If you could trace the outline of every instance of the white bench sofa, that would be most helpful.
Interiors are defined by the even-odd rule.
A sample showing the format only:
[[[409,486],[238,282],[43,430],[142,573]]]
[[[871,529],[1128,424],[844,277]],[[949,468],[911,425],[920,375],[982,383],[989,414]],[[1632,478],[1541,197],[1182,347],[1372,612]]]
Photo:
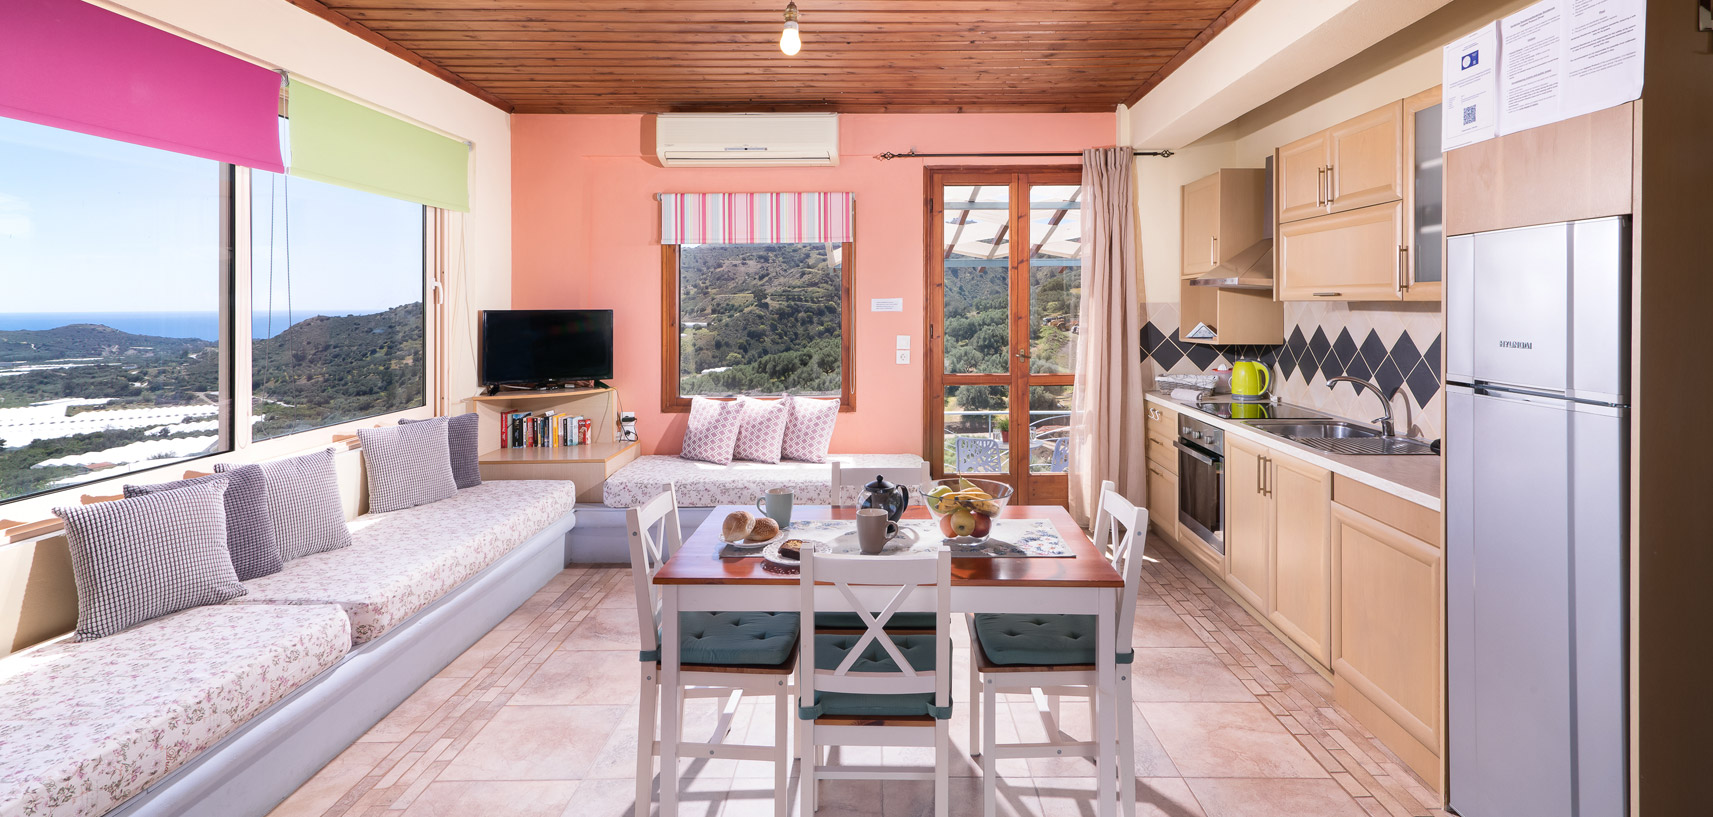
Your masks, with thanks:
[[[575,487],[566,481],[485,482],[437,503],[354,519],[351,547],[294,560],[280,573],[245,583],[250,593],[227,604],[185,610],[94,642],[56,640],[0,660],[0,817],[92,817],[100,814],[203,817],[261,817],[562,570],[574,517]]]
[[[603,488],[604,505],[581,505],[579,527],[571,542],[571,561],[581,563],[629,563],[629,554],[624,509],[639,506],[674,485],[680,509],[680,521],[686,535],[700,525],[712,507],[720,505],[752,505],[768,488],[783,487],[792,489],[796,505],[854,504],[859,491],[852,487],[836,500],[830,495],[831,463],[836,461],[844,469],[885,471],[920,467],[924,460],[915,454],[833,454],[827,463],[784,461],[777,463],[738,461],[723,465],[684,459],[674,455],[643,455],[609,476]]]

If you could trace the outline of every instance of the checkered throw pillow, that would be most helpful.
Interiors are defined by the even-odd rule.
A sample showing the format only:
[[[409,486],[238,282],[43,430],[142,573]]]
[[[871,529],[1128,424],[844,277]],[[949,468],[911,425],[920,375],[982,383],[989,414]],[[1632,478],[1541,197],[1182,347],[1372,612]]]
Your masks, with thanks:
[[[309,454],[259,464],[265,480],[268,497],[268,513],[282,557],[287,561],[313,554],[348,547],[352,542],[340,498],[332,448]],[[216,472],[227,473],[241,466],[221,462],[215,466]]]
[[[780,462],[783,441],[789,417],[789,408],[784,400],[760,400],[744,397],[738,400],[744,405],[740,429],[733,455],[733,459],[769,463]]]
[[[268,498],[265,479],[259,466],[251,464],[237,467],[229,471],[195,478],[151,485],[124,485],[124,497],[133,498],[219,481],[227,484],[224,500],[227,530],[227,545],[238,580],[246,581],[279,572],[284,564],[268,514]]]
[[[479,424],[478,415],[472,412],[447,418],[451,466],[457,488],[462,489],[476,486],[482,483],[479,468]],[[424,422],[424,420],[400,419],[400,425]]]
[[[830,446],[839,409],[839,401],[789,396],[782,401],[788,404],[789,417],[782,444],[782,459],[819,463],[827,462]]]
[[[691,410],[680,456],[685,459],[696,460],[725,465],[731,463],[742,422],[744,404],[736,400],[715,400],[698,396],[692,399]]]
[[[446,418],[435,418],[421,422],[387,428],[359,429],[356,433],[361,443],[367,474],[370,513],[383,513],[429,503],[454,496],[458,489],[450,463],[448,423]]]
[[[245,594],[228,555],[224,496],[229,486],[224,479],[145,496],[53,509],[64,522],[78,596],[77,641],[88,641],[117,633],[139,623],[191,607],[221,603]]]

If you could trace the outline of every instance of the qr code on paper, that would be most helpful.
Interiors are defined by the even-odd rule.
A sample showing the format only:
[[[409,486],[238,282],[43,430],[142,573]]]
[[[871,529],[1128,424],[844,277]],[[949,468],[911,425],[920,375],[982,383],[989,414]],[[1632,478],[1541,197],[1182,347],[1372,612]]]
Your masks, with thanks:
[[[1465,106],[1462,110],[1462,125],[1470,125],[1476,123],[1476,105]]]

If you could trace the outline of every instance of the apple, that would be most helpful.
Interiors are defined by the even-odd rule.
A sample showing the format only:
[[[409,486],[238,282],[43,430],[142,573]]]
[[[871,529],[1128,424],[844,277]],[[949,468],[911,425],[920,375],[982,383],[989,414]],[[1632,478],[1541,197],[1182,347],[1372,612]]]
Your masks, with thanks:
[[[945,517],[950,520],[950,526],[956,536],[973,536],[978,524],[978,515],[967,509],[960,509]]]
[[[979,539],[986,538],[990,533],[992,526],[992,517],[986,514],[978,512],[972,512],[973,522],[973,527],[968,535]]]
[[[956,537],[958,534],[954,531],[952,521],[952,514],[946,514],[940,518],[939,525],[944,536],[948,538]]]

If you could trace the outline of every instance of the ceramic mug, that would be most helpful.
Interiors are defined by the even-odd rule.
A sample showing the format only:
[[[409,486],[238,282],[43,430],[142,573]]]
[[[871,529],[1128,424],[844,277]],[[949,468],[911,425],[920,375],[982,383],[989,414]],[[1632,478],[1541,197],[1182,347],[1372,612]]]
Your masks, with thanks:
[[[877,508],[857,510],[856,531],[859,548],[866,555],[879,555],[891,539],[902,536],[914,541],[916,535],[914,529],[902,529],[898,523],[891,520],[886,510]]]
[[[788,488],[774,488],[766,491],[756,502],[757,510],[774,521],[783,529],[790,527],[793,504],[793,492]]]

